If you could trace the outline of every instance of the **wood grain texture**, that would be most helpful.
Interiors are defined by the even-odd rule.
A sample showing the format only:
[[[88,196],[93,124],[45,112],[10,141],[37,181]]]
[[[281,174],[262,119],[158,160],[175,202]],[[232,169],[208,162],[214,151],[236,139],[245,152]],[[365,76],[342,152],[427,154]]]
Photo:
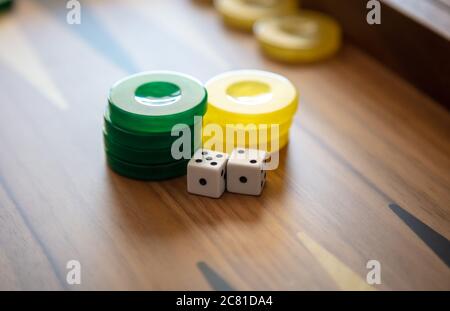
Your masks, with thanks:
[[[450,116],[447,110],[417,90],[363,52],[348,43],[334,60],[310,66],[288,66],[268,61],[260,54],[253,36],[225,29],[213,8],[191,1],[83,1],[83,14],[96,36],[86,36],[86,30],[65,24],[65,10],[60,1],[50,1],[44,5],[34,1],[20,1],[6,19],[0,15],[0,35],[4,23],[15,23],[68,105],[64,111],[52,104],[51,98],[16,67],[0,57],[0,289],[96,289],[196,290],[217,288],[287,290],[346,289],[365,280],[367,260],[378,259],[382,267],[382,284],[373,287],[378,290],[450,289],[450,269],[388,206],[392,203],[397,204],[446,238],[450,239]],[[269,175],[265,191],[259,198],[226,193],[218,200],[187,194],[185,177],[159,182],[140,182],[121,177],[110,171],[105,163],[101,137],[102,117],[109,85],[129,73],[131,63],[140,70],[168,69],[186,72],[205,80],[227,69],[256,68],[281,73],[293,81],[301,92],[301,103],[291,133],[290,144],[281,153],[281,167]],[[73,258],[82,264],[82,285],[71,286],[66,283],[66,262]],[[96,45],[106,31],[113,42],[103,41],[110,49]],[[342,266],[338,273],[330,273],[330,267]]]

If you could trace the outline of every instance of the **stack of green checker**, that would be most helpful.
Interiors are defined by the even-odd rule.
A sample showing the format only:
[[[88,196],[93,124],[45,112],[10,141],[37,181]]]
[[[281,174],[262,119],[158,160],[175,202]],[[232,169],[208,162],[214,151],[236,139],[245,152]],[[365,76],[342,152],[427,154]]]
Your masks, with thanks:
[[[9,8],[13,5],[13,1],[11,0],[0,0],[0,11],[4,9],[8,9]]]
[[[189,159],[181,158],[182,149],[190,146],[190,156],[201,146],[201,117],[206,113],[207,103],[207,92],[200,82],[189,76],[175,72],[161,71],[141,73],[126,77],[112,86],[108,100],[108,105],[104,117],[104,144],[108,164],[116,172],[127,177],[146,180],[161,180],[184,175]],[[172,144],[176,141],[188,141],[180,136],[189,134],[189,144]],[[171,132],[175,125],[176,130],[173,137]]]

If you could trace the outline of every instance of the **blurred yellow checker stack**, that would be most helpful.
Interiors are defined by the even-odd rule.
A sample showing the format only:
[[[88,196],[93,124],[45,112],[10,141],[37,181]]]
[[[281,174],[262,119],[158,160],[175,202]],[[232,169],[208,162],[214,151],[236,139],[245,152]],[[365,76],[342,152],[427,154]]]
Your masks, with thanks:
[[[263,18],[276,15],[284,15],[294,13],[298,5],[297,0],[215,0],[214,4],[224,20],[225,24],[235,28],[247,31],[251,31],[255,22],[260,19]]]
[[[254,32],[263,52],[268,56],[274,59],[286,62],[307,63],[319,61],[327,58],[335,54],[341,46],[341,31],[340,27],[336,21],[330,17],[321,13],[307,10],[303,10],[295,15],[285,16],[280,17],[276,16],[258,20],[254,27]]]
[[[340,25],[331,17],[323,13],[299,8],[299,1],[291,0],[215,0],[214,3],[225,24],[242,30],[253,31],[263,53],[272,59],[288,63],[311,63],[326,59],[334,55],[340,49],[342,38],[342,31]]]
[[[208,110],[204,120],[204,147],[220,151],[230,151],[234,147],[258,148],[272,152],[282,148],[288,143],[289,131],[293,118],[298,106],[298,92],[289,80],[275,73],[257,70],[238,70],[224,73],[216,76],[205,84],[209,95],[208,104]],[[219,128],[222,133],[217,135]]]

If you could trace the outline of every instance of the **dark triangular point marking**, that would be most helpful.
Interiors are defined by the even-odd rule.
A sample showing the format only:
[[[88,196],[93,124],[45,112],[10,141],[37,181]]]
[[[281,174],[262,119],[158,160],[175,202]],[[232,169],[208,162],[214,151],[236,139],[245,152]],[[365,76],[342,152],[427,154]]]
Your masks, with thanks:
[[[235,291],[235,289],[231,286],[216,272],[206,263],[204,262],[199,262],[198,261],[197,266],[213,289],[217,291]]]
[[[450,241],[443,236],[438,233],[398,205],[393,203],[388,206],[409,228],[431,248],[436,255],[440,257],[443,262],[450,268]]]
[[[81,23],[78,25],[70,25],[67,23],[65,18],[68,11],[66,8],[66,2],[58,0],[47,0],[40,3],[44,5],[55,15],[57,15],[59,21],[63,23],[69,29],[73,31],[87,43],[115,64],[128,73],[133,73],[138,71],[137,66],[131,60],[127,53],[103,24],[99,22],[94,14],[92,13],[87,4],[82,3],[81,12]]]

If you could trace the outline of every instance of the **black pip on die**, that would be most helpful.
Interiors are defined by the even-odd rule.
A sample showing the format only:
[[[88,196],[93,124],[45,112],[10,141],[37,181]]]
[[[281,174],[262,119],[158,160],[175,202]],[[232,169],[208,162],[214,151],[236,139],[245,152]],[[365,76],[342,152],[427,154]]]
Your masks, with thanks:
[[[227,154],[204,149],[199,149],[188,163],[187,170],[187,190],[191,193],[215,198],[219,198],[225,190],[226,186],[226,171],[228,156]]]
[[[227,190],[230,192],[252,195],[260,195],[264,187],[266,179],[265,162],[267,156],[266,152],[254,149],[244,149],[240,148],[238,149],[234,149],[227,163]]]

